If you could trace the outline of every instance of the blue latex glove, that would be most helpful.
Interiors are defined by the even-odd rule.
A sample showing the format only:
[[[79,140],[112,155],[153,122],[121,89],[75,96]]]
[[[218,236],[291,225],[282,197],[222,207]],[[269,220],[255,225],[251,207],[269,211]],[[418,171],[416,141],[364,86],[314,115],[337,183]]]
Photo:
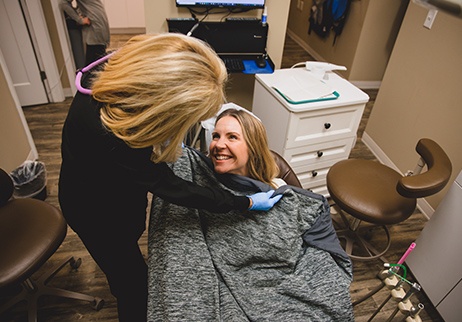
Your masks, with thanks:
[[[251,210],[256,210],[267,211],[271,209],[282,197],[282,194],[272,197],[274,190],[269,190],[271,191],[257,193],[250,196],[248,196],[252,201],[252,206],[248,209]]]

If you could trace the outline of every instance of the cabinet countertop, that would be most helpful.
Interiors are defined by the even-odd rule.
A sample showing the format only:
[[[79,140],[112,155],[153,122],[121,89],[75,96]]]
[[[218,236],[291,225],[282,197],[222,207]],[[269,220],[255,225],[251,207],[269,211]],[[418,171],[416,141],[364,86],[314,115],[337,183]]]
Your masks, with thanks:
[[[282,69],[276,70],[271,74],[256,74],[256,80],[261,84],[278,100],[282,103],[285,108],[292,112],[301,112],[311,110],[321,109],[331,107],[336,107],[355,104],[364,104],[369,100],[369,96],[364,92],[334,72],[327,72],[323,80],[330,87],[339,94],[338,99],[299,104],[292,104],[286,101],[273,87],[277,83],[282,81],[286,78],[295,77],[304,77],[304,75],[313,76],[312,73],[304,68],[295,68],[291,69]]]

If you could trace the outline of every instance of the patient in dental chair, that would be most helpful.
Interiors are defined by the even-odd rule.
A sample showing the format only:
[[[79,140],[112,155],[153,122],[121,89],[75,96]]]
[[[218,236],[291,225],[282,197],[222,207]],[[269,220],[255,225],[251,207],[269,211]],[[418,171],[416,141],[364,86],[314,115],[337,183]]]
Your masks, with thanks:
[[[277,183],[272,180],[276,178],[279,170],[268,147],[265,128],[259,120],[244,110],[227,109],[220,113],[215,122],[215,128],[211,136],[211,142],[209,148],[209,156],[213,163],[215,173],[222,174],[226,173],[248,177],[258,180],[271,186],[277,188],[282,182]]]
[[[268,147],[265,129],[257,118],[246,110],[227,109],[217,117],[210,144],[208,157],[189,147],[185,147],[183,156],[171,166],[177,175],[202,185],[217,185],[239,195],[276,189],[276,193],[283,193],[283,198],[268,212],[232,212],[217,215],[203,210],[190,209],[170,204],[154,196],[151,208],[148,243],[149,256],[148,260],[149,276],[148,321],[354,321],[353,312],[349,290],[352,279],[352,265],[346,253],[341,248],[330,218],[329,205],[324,197],[303,189],[286,185],[276,178],[278,169]]]

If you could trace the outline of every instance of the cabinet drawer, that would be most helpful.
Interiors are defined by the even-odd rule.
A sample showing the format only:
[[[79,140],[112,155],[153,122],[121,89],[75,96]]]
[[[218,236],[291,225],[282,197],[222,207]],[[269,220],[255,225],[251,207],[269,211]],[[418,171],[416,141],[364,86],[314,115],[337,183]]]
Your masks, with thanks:
[[[303,188],[308,189],[312,189],[310,188],[326,184],[326,177],[329,170],[331,166],[340,160],[338,159],[318,163],[315,165],[305,165],[293,168],[293,170],[297,176],[301,183]]]
[[[325,183],[322,184],[315,186],[313,186],[309,188],[308,189],[315,193],[320,194],[329,199],[330,195],[328,191],[327,187]]]
[[[320,110],[311,111],[299,113],[292,113],[290,118],[285,148],[292,148],[329,141],[355,136],[361,119],[364,108],[364,104],[349,105],[351,106],[336,107]]]
[[[316,168],[318,165],[328,161],[348,158],[350,152],[356,141],[356,136],[342,139],[295,148],[285,150],[282,155],[292,168],[304,167]]]

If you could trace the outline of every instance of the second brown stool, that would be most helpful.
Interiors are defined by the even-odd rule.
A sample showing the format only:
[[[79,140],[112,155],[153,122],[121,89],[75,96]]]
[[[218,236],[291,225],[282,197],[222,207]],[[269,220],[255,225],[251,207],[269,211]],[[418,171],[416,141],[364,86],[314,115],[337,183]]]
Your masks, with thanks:
[[[345,242],[344,248],[352,259],[361,260],[372,260],[382,257],[388,250],[391,244],[390,233],[387,226],[397,224],[409,218],[416,208],[417,198],[425,197],[436,193],[445,187],[450,178],[452,170],[451,161],[443,149],[433,140],[423,138],[418,141],[416,150],[420,157],[419,162],[412,174],[404,176],[387,166],[372,160],[349,159],[338,162],[331,167],[327,175],[327,187],[331,198],[343,221],[344,227],[336,229],[339,239]],[[371,228],[381,228],[385,235],[385,241],[375,248],[369,243]],[[426,171],[421,171],[426,164]],[[344,215],[348,213],[351,217]]]

